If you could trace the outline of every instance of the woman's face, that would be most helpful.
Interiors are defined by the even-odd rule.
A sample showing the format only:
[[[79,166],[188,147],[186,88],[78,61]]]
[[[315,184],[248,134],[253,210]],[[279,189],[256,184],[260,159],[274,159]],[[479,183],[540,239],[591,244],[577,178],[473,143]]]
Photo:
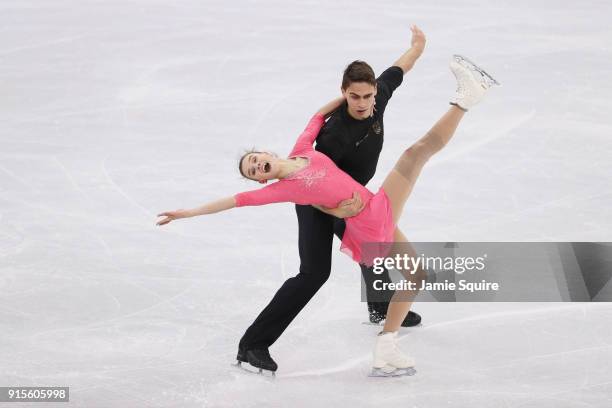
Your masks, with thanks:
[[[246,155],[242,161],[242,173],[252,180],[260,181],[260,182],[278,178],[278,174],[279,170],[277,165],[278,159],[275,155],[265,152],[259,153],[250,153]]]

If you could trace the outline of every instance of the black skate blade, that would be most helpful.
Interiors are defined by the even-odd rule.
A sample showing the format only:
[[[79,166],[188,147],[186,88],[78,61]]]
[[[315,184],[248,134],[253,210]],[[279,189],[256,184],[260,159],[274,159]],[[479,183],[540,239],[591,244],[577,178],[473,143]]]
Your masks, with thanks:
[[[389,369],[385,368],[372,368],[372,370],[368,376],[371,377],[397,377],[412,376],[416,374],[416,369],[412,368],[414,367],[402,368]]]
[[[238,369],[242,372],[249,373],[247,374],[257,375],[266,378],[275,378],[276,376],[274,371],[267,370],[255,367],[248,363],[239,361],[230,365]]]
[[[458,54],[454,54],[453,57],[458,63],[466,62],[467,64],[487,78],[490,83],[490,85],[501,86],[501,84],[494,78],[478,65],[466,57]]]
[[[377,326],[381,327],[384,326],[385,322],[384,320],[378,323],[375,323],[367,321],[364,321],[360,324],[364,325]],[[418,323],[417,325],[409,326],[400,326],[400,329],[408,329],[416,327],[423,327],[423,323]]]

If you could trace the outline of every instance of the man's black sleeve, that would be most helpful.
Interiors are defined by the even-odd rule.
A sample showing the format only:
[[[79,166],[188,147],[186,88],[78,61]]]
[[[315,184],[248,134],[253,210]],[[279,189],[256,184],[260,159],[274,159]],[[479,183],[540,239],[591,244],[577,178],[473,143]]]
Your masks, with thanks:
[[[401,85],[404,74],[402,68],[395,66],[391,66],[382,73],[377,79],[376,109],[379,113],[383,112],[395,89]]]

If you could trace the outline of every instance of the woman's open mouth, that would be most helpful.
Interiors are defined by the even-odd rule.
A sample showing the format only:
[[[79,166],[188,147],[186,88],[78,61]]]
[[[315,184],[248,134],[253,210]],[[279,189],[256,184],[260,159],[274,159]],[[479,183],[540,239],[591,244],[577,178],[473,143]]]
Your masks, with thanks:
[[[264,173],[268,173],[271,169],[271,164],[268,162],[266,162],[263,167],[263,171]]]

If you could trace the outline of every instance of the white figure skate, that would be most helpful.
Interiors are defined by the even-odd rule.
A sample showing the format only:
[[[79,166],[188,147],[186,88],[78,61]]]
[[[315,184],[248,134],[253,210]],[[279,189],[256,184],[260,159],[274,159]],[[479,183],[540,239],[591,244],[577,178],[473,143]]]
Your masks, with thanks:
[[[499,82],[481,68],[465,57],[458,55],[454,55],[450,64],[450,68],[457,80],[457,91],[450,103],[460,108],[465,111],[467,111],[480,102],[489,89],[493,86],[500,86]]]
[[[400,351],[397,345],[397,332],[378,334],[374,350],[374,361],[372,370],[370,374],[371,377],[387,377],[410,376],[416,373],[414,367],[415,363],[413,359]]]

